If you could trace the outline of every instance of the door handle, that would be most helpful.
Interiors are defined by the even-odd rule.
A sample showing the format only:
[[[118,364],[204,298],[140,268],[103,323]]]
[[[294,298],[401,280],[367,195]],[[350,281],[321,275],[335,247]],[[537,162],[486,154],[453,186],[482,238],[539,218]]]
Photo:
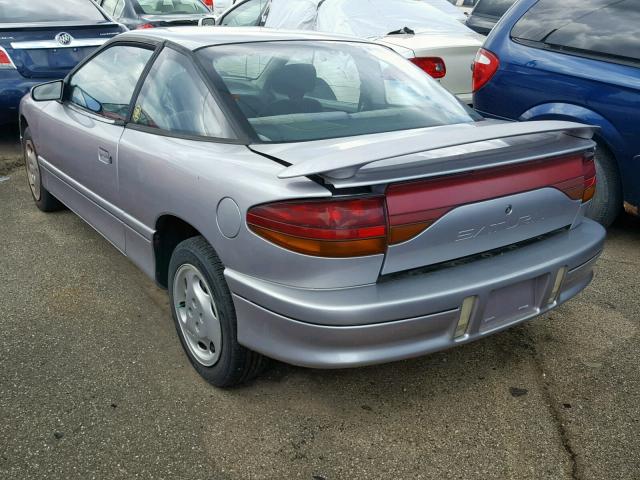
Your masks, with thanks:
[[[112,164],[113,160],[111,154],[106,150],[100,147],[99,148],[98,159],[103,163],[108,164]]]

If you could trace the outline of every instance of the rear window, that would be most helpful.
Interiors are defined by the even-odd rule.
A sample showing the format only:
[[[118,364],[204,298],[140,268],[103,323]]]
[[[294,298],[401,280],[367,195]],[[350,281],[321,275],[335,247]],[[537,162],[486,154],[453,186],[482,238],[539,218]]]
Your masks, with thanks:
[[[66,0],[62,2],[50,0],[0,0],[0,23],[10,24],[15,23],[45,23],[68,22],[91,23],[103,22],[107,20],[98,9],[95,5],[92,0]]]
[[[554,0],[541,0],[517,22],[511,33],[514,39],[537,43],[547,47],[575,53],[635,62],[640,62],[640,36],[638,30],[640,23],[640,0],[565,0],[561,2]]]
[[[340,42],[303,42],[303,41],[251,43],[211,47],[199,51],[198,55],[218,84],[218,89],[231,108],[241,115],[243,121],[262,142],[289,142],[324,139],[471,122],[478,120],[475,115],[429,76],[400,56],[381,46]]]
[[[515,0],[480,0],[477,4],[474,10],[474,14],[478,14],[495,17],[501,17],[515,2]]]
[[[137,0],[144,14],[151,15],[186,14],[193,14],[210,13],[209,11],[200,0],[164,0],[160,1],[156,0]]]

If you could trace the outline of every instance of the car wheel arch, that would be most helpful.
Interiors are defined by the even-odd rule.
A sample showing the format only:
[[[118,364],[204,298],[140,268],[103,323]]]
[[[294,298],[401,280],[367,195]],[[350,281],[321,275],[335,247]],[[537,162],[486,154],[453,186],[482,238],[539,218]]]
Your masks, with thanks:
[[[169,279],[168,278],[171,257],[175,249],[181,242],[190,238],[203,235],[200,230],[188,222],[176,215],[170,214],[163,214],[157,218],[155,226],[155,232],[153,236],[153,246],[155,258],[155,280],[162,288],[168,288]]]
[[[599,127],[594,136],[598,143],[606,146],[615,158],[615,150],[624,144],[622,137],[614,125],[601,115],[594,111],[578,105],[566,103],[546,103],[534,106],[520,115],[518,121],[551,120],[559,120],[583,123]]]
[[[26,118],[23,114],[21,114],[19,120],[19,128],[20,138],[22,138],[25,131],[29,126],[29,124]]]

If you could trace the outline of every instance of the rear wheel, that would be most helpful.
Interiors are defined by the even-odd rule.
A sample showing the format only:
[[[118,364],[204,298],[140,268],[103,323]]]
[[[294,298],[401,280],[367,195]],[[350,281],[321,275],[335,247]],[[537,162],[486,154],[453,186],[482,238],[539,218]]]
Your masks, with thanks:
[[[41,173],[36,148],[28,126],[23,133],[23,153],[28,182],[32,196],[36,205],[41,211],[48,212],[56,211],[65,207],[52,195],[46,190],[42,184]]]
[[[172,255],[169,268],[169,290],[172,312],[177,332],[184,349],[192,364],[201,376],[216,387],[229,387],[246,382],[260,373],[266,362],[265,357],[242,346],[237,341],[237,325],[235,311],[230,292],[224,278],[222,264],[213,249],[203,237],[199,236],[181,242],[176,248]]]
[[[588,217],[598,222],[608,228],[615,220],[621,212],[623,203],[621,182],[620,175],[615,159],[605,146],[598,145],[595,160],[597,180],[596,193],[592,200],[587,213]]]

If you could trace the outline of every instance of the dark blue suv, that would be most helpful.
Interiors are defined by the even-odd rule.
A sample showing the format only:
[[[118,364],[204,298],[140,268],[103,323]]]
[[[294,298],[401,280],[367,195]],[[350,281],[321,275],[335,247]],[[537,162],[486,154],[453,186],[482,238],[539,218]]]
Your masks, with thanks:
[[[112,37],[126,30],[122,25],[115,23],[91,0],[0,0],[0,125],[18,121],[18,108],[20,100],[30,89],[33,85],[63,78],[79,62]]]
[[[488,37],[474,64],[474,106],[485,116],[519,120],[558,119],[576,121],[599,126],[597,155],[598,191],[592,203],[590,215],[605,225],[610,225],[623,207],[638,216],[640,203],[640,0],[520,0],[506,14]]]

